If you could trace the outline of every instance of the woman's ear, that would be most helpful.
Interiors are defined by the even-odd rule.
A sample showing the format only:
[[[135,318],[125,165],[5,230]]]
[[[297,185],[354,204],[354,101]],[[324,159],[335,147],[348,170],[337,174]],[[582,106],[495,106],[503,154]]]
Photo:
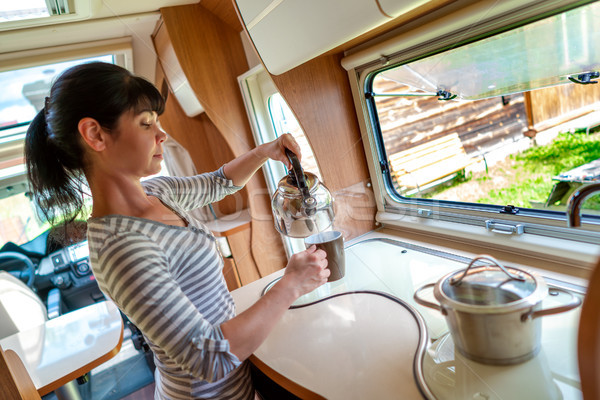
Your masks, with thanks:
[[[87,117],[81,119],[78,124],[78,129],[83,139],[92,149],[96,151],[100,151],[104,150],[106,146],[105,137],[105,133],[101,126],[96,120],[92,118]]]

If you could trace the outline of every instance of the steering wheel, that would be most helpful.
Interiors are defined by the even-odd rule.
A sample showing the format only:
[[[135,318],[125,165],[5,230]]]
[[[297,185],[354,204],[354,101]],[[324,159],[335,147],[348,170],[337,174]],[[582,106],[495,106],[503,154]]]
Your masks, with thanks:
[[[33,288],[35,277],[35,266],[31,260],[26,256],[20,253],[16,252],[12,252],[0,252],[0,261],[6,259],[17,259],[23,262],[27,267],[27,271],[29,275],[28,279],[26,283],[28,287]]]

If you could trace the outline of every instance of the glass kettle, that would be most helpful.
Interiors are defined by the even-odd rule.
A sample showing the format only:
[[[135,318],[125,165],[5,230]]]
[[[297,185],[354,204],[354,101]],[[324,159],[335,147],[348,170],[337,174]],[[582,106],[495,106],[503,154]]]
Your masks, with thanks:
[[[296,155],[286,148],[286,155],[292,164],[292,168],[287,175],[280,180],[271,202],[276,230],[285,235],[294,238],[304,238],[329,228],[333,223],[334,218],[333,199],[330,192],[319,180],[316,175],[309,172],[304,172]]]

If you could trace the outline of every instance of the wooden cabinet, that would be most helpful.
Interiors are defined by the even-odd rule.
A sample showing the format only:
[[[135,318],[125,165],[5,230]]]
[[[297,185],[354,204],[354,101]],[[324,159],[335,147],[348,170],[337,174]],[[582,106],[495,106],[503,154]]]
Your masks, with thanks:
[[[162,23],[159,23],[153,37],[154,42],[161,66],[171,93],[174,95],[182,109],[188,117],[193,117],[205,111],[190,85],[178,61],[166,29],[162,29]]]
[[[253,260],[251,249],[251,219],[249,210],[245,209],[238,213],[222,217],[222,218],[206,223],[211,232],[220,240],[225,240],[225,244],[229,249],[230,254],[223,254],[225,262],[224,273],[227,284],[230,291],[238,288],[260,278],[261,276]],[[227,253],[222,250],[221,253]]]

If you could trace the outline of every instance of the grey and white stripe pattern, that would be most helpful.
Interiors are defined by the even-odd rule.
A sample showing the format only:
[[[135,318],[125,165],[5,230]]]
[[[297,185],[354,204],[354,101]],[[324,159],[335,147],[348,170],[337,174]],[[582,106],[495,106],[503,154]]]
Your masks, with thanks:
[[[143,182],[146,193],[158,198],[189,224],[184,228],[140,218],[118,215],[91,218],[88,222],[88,239],[92,268],[100,288],[130,319],[143,333],[154,354],[157,368],[155,397],[161,399],[253,399],[254,394],[247,363],[240,363],[239,359],[229,351],[229,343],[223,336],[219,325],[235,316],[234,302],[227,289],[222,273],[223,261],[218,251],[215,238],[202,223],[191,218],[187,211],[218,200],[240,189],[227,180],[221,170],[188,178],[160,177]]]

